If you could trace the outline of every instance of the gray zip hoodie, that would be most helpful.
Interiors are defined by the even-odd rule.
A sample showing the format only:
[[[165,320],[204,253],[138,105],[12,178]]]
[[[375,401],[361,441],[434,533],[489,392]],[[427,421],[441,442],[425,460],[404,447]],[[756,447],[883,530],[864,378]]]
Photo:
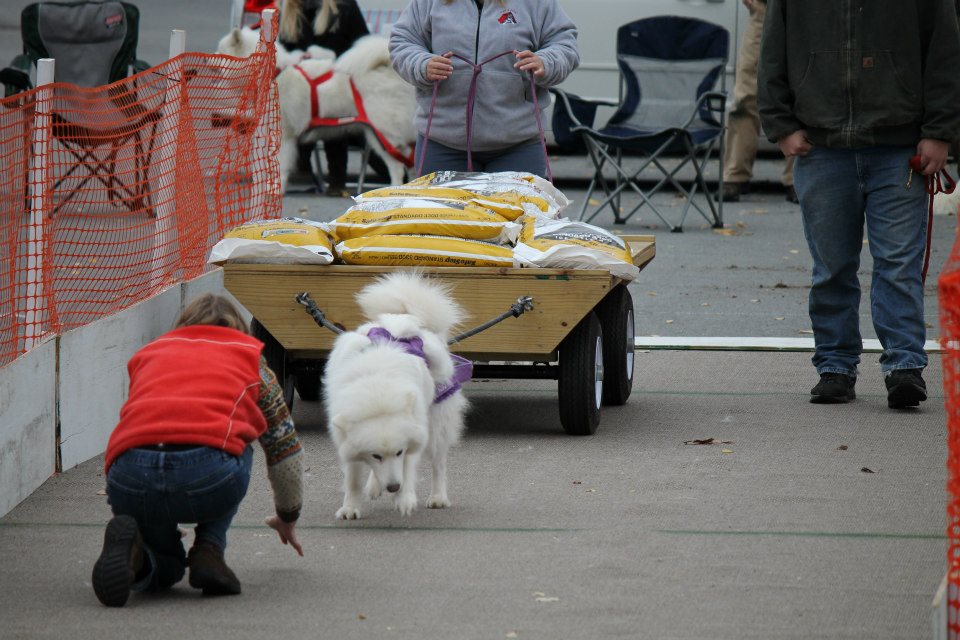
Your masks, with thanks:
[[[425,79],[427,63],[431,57],[451,51],[477,64],[505,51],[531,50],[543,60],[546,74],[537,80],[537,99],[541,111],[550,104],[550,97],[545,88],[561,83],[579,64],[576,27],[555,0],[509,0],[503,4],[495,0],[486,0],[481,9],[474,0],[453,0],[449,5],[437,0],[412,0],[394,26],[390,40],[390,52],[394,69],[415,87],[418,106],[415,122],[419,134],[425,133],[434,85]],[[537,129],[529,77],[513,67],[517,60],[512,53],[484,65],[479,76],[474,109],[472,149],[476,151],[496,151],[537,138]],[[466,113],[468,93],[473,71],[469,65],[454,57],[452,75],[440,84],[429,138],[453,149],[466,149]]]

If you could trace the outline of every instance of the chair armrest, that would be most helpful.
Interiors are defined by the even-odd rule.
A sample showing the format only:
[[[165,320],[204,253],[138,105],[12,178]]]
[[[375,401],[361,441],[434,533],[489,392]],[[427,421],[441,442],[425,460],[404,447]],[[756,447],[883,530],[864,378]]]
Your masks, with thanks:
[[[32,83],[30,79],[30,70],[32,62],[29,56],[22,54],[15,57],[9,66],[0,70],[0,81],[5,87],[5,96],[8,97],[17,93],[28,90],[32,88]]]
[[[700,95],[688,119],[685,123],[682,128],[687,128],[700,113],[704,110],[715,113],[724,113],[726,104],[727,94],[723,92],[710,91]]]

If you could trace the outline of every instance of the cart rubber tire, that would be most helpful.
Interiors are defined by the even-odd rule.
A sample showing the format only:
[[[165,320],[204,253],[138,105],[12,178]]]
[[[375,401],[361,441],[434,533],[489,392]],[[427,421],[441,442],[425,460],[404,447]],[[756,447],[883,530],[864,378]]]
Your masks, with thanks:
[[[312,402],[319,401],[321,394],[320,388],[321,382],[321,373],[318,371],[298,371],[294,377],[294,385],[299,396],[303,401]]]
[[[596,308],[603,334],[604,379],[603,392],[603,405],[619,406],[626,403],[632,391],[634,372],[634,339],[635,335],[633,301],[625,283],[617,287],[606,296]]]
[[[251,334],[265,344],[262,354],[269,368],[274,372],[283,391],[283,397],[288,409],[292,412],[294,396],[294,376],[284,347],[254,318],[251,322]]]
[[[596,313],[591,311],[561,343],[559,352],[558,387],[560,417],[563,430],[570,435],[592,435],[599,425],[603,385],[603,348],[602,329]]]

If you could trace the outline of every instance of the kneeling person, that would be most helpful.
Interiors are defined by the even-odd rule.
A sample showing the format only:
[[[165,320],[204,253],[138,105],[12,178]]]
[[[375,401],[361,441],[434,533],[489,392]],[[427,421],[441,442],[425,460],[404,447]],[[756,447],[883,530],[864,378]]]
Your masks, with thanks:
[[[294,530],[302,502],[302,459],[300,443],[277,380],[261,355],[263,344],[251,335],[239,311],[225,298],[207,293],[186,306],[173,329],[140,349],[128,363],[130,381],[129,396],[120,413],[120,419],[108,442],[105,463],[108,499],[114,516],[107,525],[102,552],[93,569],[92,583],[98,599],[106,606],[124,606],[131,591],[162,590],[180,581],[189,566],[189,584],[207,595],[239,594],[242,585],[224,560],[227,531],[249,484],[254,439],[264,448],[277,512],[265,522],[279,533],[281,541],[304,555]],[[186,554],[178,524],[196,523],[194,545]]]

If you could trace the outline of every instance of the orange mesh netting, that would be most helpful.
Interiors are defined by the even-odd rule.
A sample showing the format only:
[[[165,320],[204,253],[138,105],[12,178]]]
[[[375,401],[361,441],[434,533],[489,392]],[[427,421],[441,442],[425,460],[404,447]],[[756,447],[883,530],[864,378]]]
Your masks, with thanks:
[[[147,298],[174,283],[202,274],[210,247],[229,229],[247,221],[277,215],[281,208],[278,160],[280,133],[273,43],[265,43],[248,59],[190,52],[112,85],[90,89],[56,83],[0,100],[0,367],[33,346],[40,337],[78,327]]]
[[[947,462],[948,477],[947,482],[948,495],[947,516],[948,555],[947,628],[950,640],[960,639],[960,240],[954,244],[949,260],[942,271],[938,281],[941,331],[942,362],[947,420],[948,457]]]

